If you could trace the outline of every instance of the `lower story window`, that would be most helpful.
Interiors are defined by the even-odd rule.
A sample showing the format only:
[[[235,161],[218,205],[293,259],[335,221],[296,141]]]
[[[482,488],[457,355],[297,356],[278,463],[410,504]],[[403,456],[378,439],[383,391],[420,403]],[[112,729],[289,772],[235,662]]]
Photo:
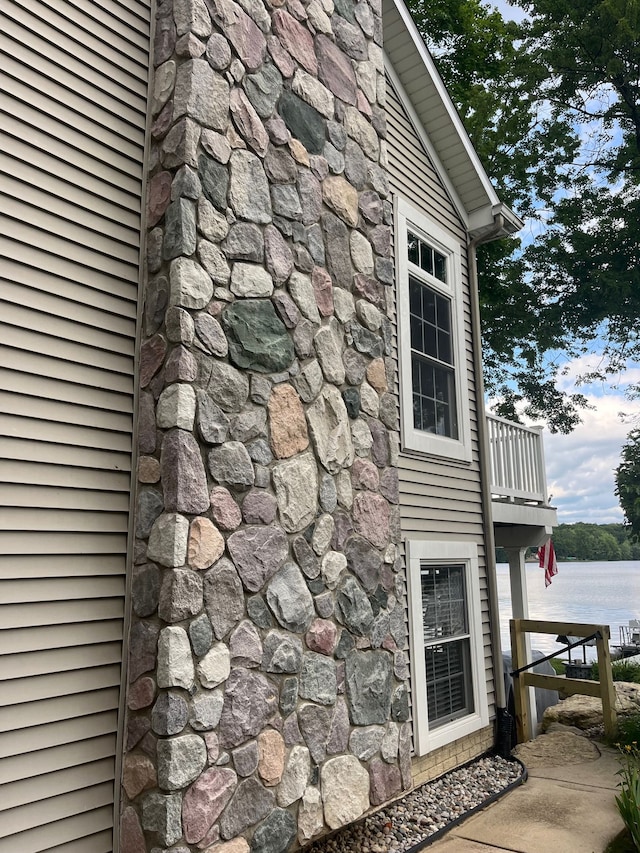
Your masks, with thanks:
[[[409,561],[409,591],[411,626],[411,661],[416,753],[421,755],[488,724],[488,716],[478,573],[477,546],[464,543],[412,541],[408,543]]]

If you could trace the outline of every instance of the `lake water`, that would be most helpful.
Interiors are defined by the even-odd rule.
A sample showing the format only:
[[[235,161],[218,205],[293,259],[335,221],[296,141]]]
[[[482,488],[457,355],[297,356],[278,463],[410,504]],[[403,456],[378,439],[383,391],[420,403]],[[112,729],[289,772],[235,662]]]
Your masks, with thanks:
[[[627,626],[629,619],[640,619],[640,561],[617,561],[613,562],[563,562],[558,564],[558,573],[548,588],[544,586],[544,570],[538,567],[537,563],[528,563],[526,569],[529,606],[529,618],[534,619],[601,624],[610,625],[612,646],[619,643],[619,625]],[[507,564],[497,564],[497,573],[502,643],[504,650],[511,647],[508,622],[511,616],[509,569]],[[532,647],[547,654],[562,648],[555,640],[555,635],[531,634]],[[595,661],[596,649],[587,647],[587,658]],[[582,652],[579,646],[574,652]]]

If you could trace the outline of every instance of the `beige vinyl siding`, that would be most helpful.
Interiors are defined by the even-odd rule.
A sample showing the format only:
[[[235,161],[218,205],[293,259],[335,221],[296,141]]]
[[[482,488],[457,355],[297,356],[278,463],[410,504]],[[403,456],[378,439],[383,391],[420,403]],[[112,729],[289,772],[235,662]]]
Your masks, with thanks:
[[[126,563],[131,476],[134,373],[150,19],[149,0],[41,0],[0,0],[3,24],[0,34],[0,217],[0,579],[0,852],[107,853],[113,849],[115,752],[120,694]]]
[[[401,530],[403,540],[424,539],[475,542],[478,547],[484,649],[490,710],[493,716],[494,703],[489,622],[489,607],[484,548],[484,531],[478,445],[477,415],[475,401],[476,387],[473,360],[471,311],[466,253],[466,233],[460,218],[391,81],[387,77],[388,167],[392,192],[428,214],[461,243],[466,370],[469,390],[472,461],[466,464],[401,451],[399,457],[399,475]],[[397,356],[397,324],[393,299],[394,356]]]

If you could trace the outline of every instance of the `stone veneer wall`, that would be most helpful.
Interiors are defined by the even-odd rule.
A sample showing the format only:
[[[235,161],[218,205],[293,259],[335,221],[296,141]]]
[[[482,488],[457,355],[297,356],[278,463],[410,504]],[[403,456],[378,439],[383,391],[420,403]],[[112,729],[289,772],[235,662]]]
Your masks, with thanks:
[[[427,755],[413,759],[412,766],[413,785],[418,785],[436,778],[449,771],[485,753],[494,747],[495,743],[494,725],[490,725],[474,733],[433,751]]]
[[[139,458],[121,829],[122,853],[163,850],[280,853],[349,822],[412,784],[402,577],[398,556],[397,403],[392,388],[391,331],[386,306],[392,275],[389,204],[384,151],[384,87],[380,0],[159,0],[156,25],[148,214],[148,272],[140,363]]]

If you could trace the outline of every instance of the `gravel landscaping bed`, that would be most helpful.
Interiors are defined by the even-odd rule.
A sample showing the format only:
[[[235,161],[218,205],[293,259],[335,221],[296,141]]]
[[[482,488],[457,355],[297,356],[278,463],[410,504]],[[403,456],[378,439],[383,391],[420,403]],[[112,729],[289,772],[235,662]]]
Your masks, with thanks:
[[[337,832],[328,838],[314,843],[308,850],[312,853],[404,853],[419,845],[423,846],[448,826],[459,822],[467,814],[498,795],[522,777],[523,769],[519,763],[492,755],[485,756],[418,787],[400,799],[368,816],[362,821]]]

